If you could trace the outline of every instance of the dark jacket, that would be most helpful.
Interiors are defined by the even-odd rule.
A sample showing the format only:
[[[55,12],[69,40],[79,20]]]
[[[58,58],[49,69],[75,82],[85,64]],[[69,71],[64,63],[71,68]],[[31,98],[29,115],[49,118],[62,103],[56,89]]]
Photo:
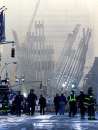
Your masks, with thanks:
[[[85,106],[87,107],[91,106],[95,106],[96,102],[96,101],[93,95],[86,95],[85,98]]]
[[[27,101],[29,105],[36,105],[37,96],[33,93],[32,95],[31,92],[28,96]]]
[[[85,94],[83,94],[85,93],[81,94],[77,97],[78,107],[80,107],[80,108],[84,106],[85,102]]]
[[[54,99],[54,104],[55,106],[59,106],[60,98],[59,96],[55,96]]]
[[[62,94],[59,98],[59,102],[64,102],[65,106],[67,102],[67,101],[65,96],[63,95]]]
[[[21,95],[16,95],[15,100],[14,98],[14,102],[13,102],[16,107],[19,106],[17,107],[21,107],[22,104],[21,104],[23,100],[23,96]]]
[[[43,107],[46,107],[46,99],[44,97],[40,97],[39,100],[39,105]]]

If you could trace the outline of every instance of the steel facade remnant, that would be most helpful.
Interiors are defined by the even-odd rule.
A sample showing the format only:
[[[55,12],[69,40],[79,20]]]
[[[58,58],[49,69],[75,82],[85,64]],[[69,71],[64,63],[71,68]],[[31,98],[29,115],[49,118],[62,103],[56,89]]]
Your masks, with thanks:
[[[76,40],[75,42],[76,36],[74,39],[74,43],[71,41],[72,43],[70,49],[71,47],[69,55],[63,55],[66,51],[66,50],[70,48],[67,48],[64,53],[63,51],[61,56],[63,57],[62,60],[64,61],[60,61],[59,66],[57,69],[58,69],[56,76],[55,85],[55,89],[56,87],[58,91],[59,90],[62,88],[62,84],[66,83],[65,87],[65,91],[70,91],[72,86],[72,84],[74,84],[76,88],[77,88],[81,79],[83,75],[84,65],[85,67],[86,56],[88,48],[88,44],[91,36],[91,31],[88,27],[87,30],[83,28],[82,39],[81,37],[80,41],[78,45],[78,48],[76,49],[73,48],[74,44],[75,44],[76,44]],[[65,64],[63,66],[61,63],[61,62]],[[59,69],[60,67],[61,64],[61,70]],[[79,33],[79,29],[78,32],[76,33]],[[65,49],[61,50],[64,51],[64,50]]]

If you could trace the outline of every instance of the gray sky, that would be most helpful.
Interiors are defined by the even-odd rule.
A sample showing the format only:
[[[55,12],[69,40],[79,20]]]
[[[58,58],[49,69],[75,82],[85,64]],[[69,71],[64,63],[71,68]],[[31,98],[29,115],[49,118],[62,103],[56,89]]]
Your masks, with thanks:
[[[65,40],[67,33],[71,31],[74,28],[75,24],[79,23],[83,25],[84,26],[88,26],[92,28],[93,32],[93,40],[92,46],[94,46],[94,52],[95,56],[98,56],[98,50],[97,52],[98,44],[98,37],[97,39],[98,31],[98,19],[97,15],[98,9],[98,0],[39,0],[41,1],[40,4],[37,14],[36,19],[44,21],[45,25],[45,30],[47,33],[45,34],[49,37],[54,37],[50,39],[54,41],[54,42],[58,42],[55,47],[58,48],[62,47],[61,43],[59,42],[63,43]],[[35,4],[37,0],[0,0],[0,4],[1,8],[4,4],[7,8],[6,15],[6,35],[8,40],[13,39],[12,33],[12,29],[16,30],[19,36],[19,38],[22,42],[28,29],[29,24],[31,20],[35,6]]]

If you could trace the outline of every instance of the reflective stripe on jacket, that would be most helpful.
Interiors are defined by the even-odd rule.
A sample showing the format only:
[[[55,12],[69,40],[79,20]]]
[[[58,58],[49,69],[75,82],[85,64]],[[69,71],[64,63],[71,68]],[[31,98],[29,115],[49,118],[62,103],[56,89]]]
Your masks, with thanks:
[[[71,102],[76,101],[76,96],[74,94],[72,97],[72,94],[69,98],[69,102]]]
[[[86,106],[95,105],[94,97],[92,95],[88,95],[90,96],[85,97],[85,103],[84,103]]]

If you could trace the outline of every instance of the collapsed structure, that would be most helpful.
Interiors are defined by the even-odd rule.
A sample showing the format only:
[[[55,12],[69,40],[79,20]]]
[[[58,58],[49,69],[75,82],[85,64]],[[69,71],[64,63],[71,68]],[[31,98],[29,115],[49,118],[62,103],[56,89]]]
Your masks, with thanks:
[[[86,28],[81,28],[79,24],[77,24],[72,32],[73,33],[69,33],[65,43],[60,57],[58,60],[56,67],[54,67],[54,57],[53,59],[54,52],[53,48],[50,44],[48,45],[47,46],[46,41],[44,27],[44,23],[40,21],[35,21],[36,14],[37,14],[40,3],[40,0],[37,0],[32,19],[29,26],[24,43],[22,44],[19,43],[16,32],[14,30],[13,33],[14,37],[17,44],[16,48],[18,53],[17,52],[18,64],[18,75],[20,75],[25,78],[24,83],[27,86],[26,89],[29,88],[30,90],[30,86],[33,88],[40,94],[40,91],[44,93],[44,94],[53,95],[57,92],[62,92],[69,91],[72,89],[78,89],[79,84],[82,77],[85,64],[87,51],[88,49],[88,45],[91,35],[91,31],[89,28],[85,29]],[[33,32],[32,29],[32,25],[34,25]]]
[[[54,86],[55,84],[55,91],[64,92],[69,92],[73,89],[78,90],[78,88],[81,78],[82,78],[85,64],[87,51],[88,49],[88,45],[91,35],[91,30],[89,28],[85,29],[83,28],[81,32],[79,31],[80,29],[80,25],[76,25],[76,26],[72,33],[69,34],[65,43],[66,44],[69,46],[66,49],[65,46],[64,46],[60,57],[57,66],[54,76],[53,81],[52,79],[51,85]],[[82,39],[81,37],[82,35]]]
[[[47,82],[49,78],[50,76],[51,78],[51,74],[54,70],[54,64],[53,57],[54,51],[52,46],[46,44],[44,29],[44,24],[39,21],[36,21],[34,27],[34,32],[30,33],[31,32],[27,33],[27,39],[26,39],[24,44],[20,45],[18,42],[16,33],[13,30],[14,37],[16,38],[17,42],[17,47],[16,45],[17,53],[18,63],[19,69],[17,73],[19,75],[23,75],[25,79],[24,82],[25,85],[26,83],[26,89],[34,88],[37,92],[38,93],[42,88],[43,93],[46,94],[47,88]]]
[[[40,22],[35,22],[34,28],[34,32],[30,33],[27,33],[27,38],[24,44],[20,46],[20,44],[17,44],[17,49],[18,53],[17,53],[19,68],[20,68],[18,74],[20,73],[20,75],[24,75],[25,79],[26,89],[29,88],[30,90],[30,86],[36,90],[39,94],[43,92],[44,94],[53,95],[57,92],[69,92],[73,89],[79,90],[78,89],[78,87],[81,79],[83,75],[84,68],[86,60],[86,56],[88,48],[88,44],[91,36],[91,31],[88,27],[87,29],[83,28],[78,24],[74,29],[72,33],[69,33],[63,48],[61,55],[55,68],[54,67],[54,61],[53,57],[54,53],[52,46],[47,45],[46,46],[45,41],[44,24],[39,21]],[[15,32],[13,32],[15,38],[17,39]]]

